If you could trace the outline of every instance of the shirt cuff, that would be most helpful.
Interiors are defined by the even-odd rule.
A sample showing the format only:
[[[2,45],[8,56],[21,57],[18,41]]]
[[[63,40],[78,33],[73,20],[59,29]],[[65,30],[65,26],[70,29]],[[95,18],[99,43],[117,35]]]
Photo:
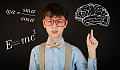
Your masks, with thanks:
[[[88,68],[90,68],[90,70],[92,69],[93,70],[97,70],[97,59],[88,58]]]

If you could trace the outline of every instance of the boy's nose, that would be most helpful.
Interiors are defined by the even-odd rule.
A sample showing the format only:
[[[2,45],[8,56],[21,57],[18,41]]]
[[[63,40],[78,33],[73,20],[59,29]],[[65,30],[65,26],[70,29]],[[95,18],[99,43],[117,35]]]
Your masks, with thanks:
[[[53,27],[57,27],[56,23],[54,22],[52,26]]]

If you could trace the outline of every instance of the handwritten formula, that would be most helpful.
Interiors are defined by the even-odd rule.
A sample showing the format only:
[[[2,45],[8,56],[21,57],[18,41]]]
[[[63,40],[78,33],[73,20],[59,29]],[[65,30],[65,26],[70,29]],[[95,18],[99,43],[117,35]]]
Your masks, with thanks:
[[[14,40],[10,39],[6,41],[4,42],[6,42],[6,46],[7,46],[6,50],[13,48],[13,46],[15,46],[21,44],[25,44],[30,42],[35,41],[35,37],[36,33],[34,28],[33,31],[32,29],[33,33],[31,36],[27,36],[22,38],[19,40],[13,42],[13,41]]]
[[[27,8],[23,8],[22,12],[16,11],[17,10],[8,9],[6,10],[6,14],[9,15],[20,15],[20,14],[25,16],[23,17],[21,17],[20,20],[23,21],[27,22],[31,22],[31,23],[35,21],[35,18],[34,20],[36,10],[32,9],[30,9],[26,7]],[[29,17],[24,17],[27,16]]]

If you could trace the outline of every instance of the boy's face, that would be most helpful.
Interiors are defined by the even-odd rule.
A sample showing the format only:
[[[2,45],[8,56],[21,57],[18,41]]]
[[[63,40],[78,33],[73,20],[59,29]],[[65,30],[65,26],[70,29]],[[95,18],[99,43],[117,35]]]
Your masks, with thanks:
[[[68,21],[66,21],[65,25],[63,27],[59,27],[59,26],[55,24],[57,23],[61,23],[59,22],[54,22],[53,25],[49,26],[45,25],[45,22],[47,24],[48,23],[49,25],[50,20],[49,22],[47,21],[45,21],[43,20],[44,29],[45,27],[50,39],[57,38],[57,39],[61,39],[62,38],[62,34],[64,30],[64,28],[66,28]],[[65,20],[65,17],[64,16],[58,17],[54,16],[51,18],[46,16],[45,18],[49,19],[58,20],[56,19],[61,19]]]

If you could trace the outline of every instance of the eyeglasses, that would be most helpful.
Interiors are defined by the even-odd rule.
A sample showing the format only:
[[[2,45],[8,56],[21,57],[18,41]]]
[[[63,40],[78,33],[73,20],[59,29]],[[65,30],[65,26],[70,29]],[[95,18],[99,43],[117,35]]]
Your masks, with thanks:
[[[47,26],[52,26],[54,23],[55,21],[55,24],[59,27],[64,27],[66,23],[66,20],[62,19],[58,19],[56,20],[48,18],[44,18],[46,19],[43,19],[43,23]]]

